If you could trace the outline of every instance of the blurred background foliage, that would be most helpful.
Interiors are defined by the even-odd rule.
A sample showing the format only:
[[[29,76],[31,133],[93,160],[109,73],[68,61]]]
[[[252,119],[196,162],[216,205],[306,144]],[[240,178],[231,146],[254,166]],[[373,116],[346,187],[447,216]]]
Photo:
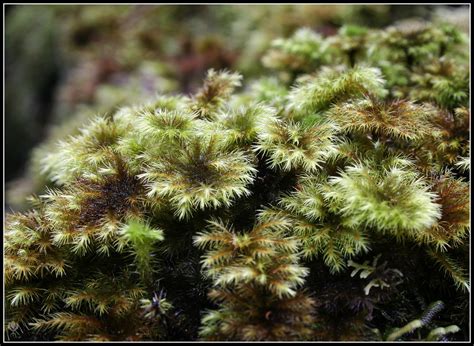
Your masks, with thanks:
[[[469,33],[469,10],[467,6],[401,5],[130,5],[7,5],[5,13],[5,178],[7,185],[6,210],[22,210],[25,206],[25,197],[33,193],[41,193],[48,182],[41,172],[39,163],[47,152],[53,148],[58,139],[76,133],[78,126],[91,116],[110,113],[122,105],[143,103],[158,93],[192,93],[196,91],[209,68],[238,70],[247,81],[259,77],[276,75],[278,68],[264,57],[276,38],[288,38],[303,26],[324,37],[334,36],[342,26],[356,25],[371,28],[382,28],[400,21],[413,18],[454,24],[464,32]]]

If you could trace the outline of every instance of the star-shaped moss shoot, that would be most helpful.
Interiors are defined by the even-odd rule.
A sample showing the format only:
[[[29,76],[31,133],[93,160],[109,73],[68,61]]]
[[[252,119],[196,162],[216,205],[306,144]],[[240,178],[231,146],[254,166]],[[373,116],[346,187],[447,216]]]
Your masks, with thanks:
[[[290,93],[288,97],[288,106],[294,112],[308,114],[320,112],[327,110],[333,103],[342,101],[368,93],[383,97],[387,92],[384,88],[385,81],[382,76],[381,71],[377,68],[358,66],[348,69],[337,67],[323,67],[320,72],[314,75],[304,75],[298,80],[296,85]]]
[[[250,195],[250,190],[246,187],[253,181],[256,170],[252,165],[248,156],[241,151],[228,149],[216,136],[197,136],[181,144],[158,157],[156,162],[152,162],[146,170],[147,171],[139,176],[145,181],[148,190],[147,195],[152,198],[159,197],[167,197],[177,216],[181,219],[188,217],[196,210],[203,210],[207,208],[217,208],[221,206],[230,206],[235,198]]]
[[[434,127],[429,124],[427,119],[438,112],[432,107],[427,105],[419,105],[410,101],[400,100],[385,101],[369,96],[364,97],[364,98],[336,105],[328,113],[328,117],[339,125],[341,131],[348,133],[357,133],[382,136],[396,140],[402,139],[409,140],[415,140],[420,139],[434,132]]]
[[[368,161],[354,164],[348,167],[338,176],[330,178],[332,190],[325,192],[325,196],[333,202],[332,206],[349,219],[351,224],[356,225],[373,227],[380,231],[390,233],[398,237],[402,237],[413,232],[419,232],[434,225],[441,215],[440,205],[436,203],[437,195],[429,190],[429,185],[403,159],[384,167]]]
[[[334,127],[331,123],[319,121],[313,124],[307,124],[300,122],[289,120],[284,120],[272,117],[261,120],[258,136],[258,141],[255,147],[255,151],[262,152],[268,156],[268,162],[271,168],[278,168],[288,171],[292,169],[301,169],[304,171],[309,172],[317,170],[327,154],[333,149]]]
[[[127,125],[116,121],[113,117],[97,117],[81,128],[79,134],[68,138],[59,142],[56,151],[48,154],[42,161],[43,165],[43,171],[49,175],[52,181],[62,184],[68,183],[78,178],[94,175],[99,176],[102,174],[98,171],[110,158],[110,153],[116,149],[120,138],[126,134],[130,129]]]
[[[88,179],[82,178],[77,180],[65,189],[50,192],[42,197],[48,201],[45,212],[53,227],[54,242],[61,245],[66,244],[72,244],[72,251],[79,254],[83,254],[91,251],[106,254],[112,249],[117,248],[116,239],[121,223],[133,217],[143,217],[145,198],[143,183],[135,176],[129,173],[127,164],[118,156],[114,156],[114,160],[110,162],[110,166],[104,172],[102,176]]]

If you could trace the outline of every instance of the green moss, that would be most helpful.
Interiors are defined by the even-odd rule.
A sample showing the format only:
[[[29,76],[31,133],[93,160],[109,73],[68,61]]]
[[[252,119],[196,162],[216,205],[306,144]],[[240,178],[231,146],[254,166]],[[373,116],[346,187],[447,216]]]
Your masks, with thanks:
[[[41,167],[55,186],[34,199],[31,211],[8,215],[5,230],[5,270],[8,337],[20,340],[249,340],[421,340],[421,334],[409,334],[429,324],[428,339],[461,338],[468,324],[455,319],[469,310],[461,303],[470,287],[466,275],[468,266],[469,204],[466,158],[469,144],[466,74],[468,70],[466,37],[453,27],[419,22],[379,30],[346,25],[334,37],[324,37],[307,29],[275,42],[264,60],[266,65],[284,73],[249,81],[235,71],[211,69],[196,92],[186,95],[159,95],[149,101],[133,96],[130,104],[95,116],[41,155]],[[126,10],[101,14],[84,12],[89,27],[105,20],[104,36]],[[419,317],[427,302],[441,299],[450,307],[444,315],[436,304]],[[363,270],[359,278],[348,270],[347,265]],[[373,328],[388,332],[371,334]],[[434,74],[441,79],[423,79]],[[405,326],[391,331],[390,326]],[[82,40],[87,31],[78,34]]]

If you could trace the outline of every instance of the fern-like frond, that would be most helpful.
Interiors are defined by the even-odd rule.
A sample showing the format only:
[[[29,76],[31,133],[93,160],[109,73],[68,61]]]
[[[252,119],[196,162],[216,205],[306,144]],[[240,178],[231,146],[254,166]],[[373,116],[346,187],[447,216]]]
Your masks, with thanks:
[[[430,257],[433,258],[446,275],[450,277],[454,282],[455,286],[462,291],[470,291],[470,284],[469,279],[467,275],[466,269],[457,261],[449,256],[447,253],[441,252],[434,250],[430,249],[426,251]]]
[[[441,251],[461,245],[468,235],[470,230],[469,215],[470,208],[469,187],[468,183],[455,178],[450,172],[433,179],[433,191],[437,193],[437,198],[436,202],[441,205],[441,218],[431,227],[418,234],[419,239],[424,242],[430,243],[436,246]]]
[[[310,334],[311,310],[314,302],[296,289],[304,283],[304,278],[310,272],[298,264],[297,246],[294,239],[273,230],[288,227],[286,219],[279,220],[274,216],[265,217],[261,212],[262,218],[249,232],[235,233],[220,221],[212,221],[210,231],[200,234],[195,240],[196,245],[207,246],[211,248],[203,258],[203,267],[213,280],[215,287],[208,296],[220,305],[219,311],[209,311],[202,319],[203,326],[200,332],[201,337],[212,340],[278,340],[305,337]],[[290,309],[292,300],[300,302],[299,309]],[[282,320],[278,318],[280,313]]]

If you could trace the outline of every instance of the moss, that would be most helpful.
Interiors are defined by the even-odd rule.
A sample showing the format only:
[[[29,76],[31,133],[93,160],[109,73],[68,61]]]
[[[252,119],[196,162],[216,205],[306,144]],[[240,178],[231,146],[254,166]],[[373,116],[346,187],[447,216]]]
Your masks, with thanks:
[[[197,91],[187,95],[158,95],[152,100],[136,99],[137,104],[113,109],[88,121],[57,144],[40,161],[53,187],[34,200],[31,211],[8,215],[5,230],[7,333],[11,339],[108,340],[131,341],[146,340],[409,340],[462,338],[468,320],[456,318],[468,312],[462,302],[467,292],[469,198],[466,171],[469,140],[467,98],[464,77],[468,70],[466,37],[453,27],[416,22],[379,29],[346,27],[328,38],[306,29],[273,44],[264,60],[267,67],[284,73],[251,81],[230,70],[210,70]],[[83,13],[91,22],[73,35],[80,49],[109,32],[90,33],[97,21],[115,22],[113,11],[96,17],[95,11]],[[434,87],[424,76],[437,75]],[[439,299],[451,308],[442,311]],[[427,326],[431,332],[413,334]],[[146,38],[145,47],[155,46]]]

